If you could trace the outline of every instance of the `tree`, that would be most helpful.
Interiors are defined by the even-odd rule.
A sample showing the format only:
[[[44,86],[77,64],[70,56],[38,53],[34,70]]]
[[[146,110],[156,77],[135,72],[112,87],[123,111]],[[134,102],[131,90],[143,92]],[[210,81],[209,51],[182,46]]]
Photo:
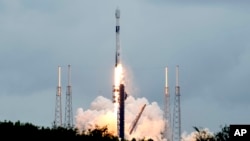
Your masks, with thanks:
[[[216,141],[214,135],[207,130],[205,129],[200,129],[196,127],[193,128],[195,129],[197,133],[196,134],[196,141]]]
[[[216,141],[229,141],[230,130],[230,126],[225,125],[225,126],[222,127],[221,125],[221,131],[216,133],[215,136]]]

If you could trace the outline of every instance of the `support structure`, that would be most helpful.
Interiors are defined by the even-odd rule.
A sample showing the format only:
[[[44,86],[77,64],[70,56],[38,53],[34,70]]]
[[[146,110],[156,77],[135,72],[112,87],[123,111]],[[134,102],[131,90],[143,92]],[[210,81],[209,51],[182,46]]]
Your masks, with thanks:
[[[173,141],[181,141],[181,113],[180,96],[180,92],[179,79],[178,81],[179,77],[179,67],[177,64],[176,69],[176,81],[175,94],[174,109],[173,130],[174,130],[173,135]]]
[[[168,69],[166,66],[165,71],[165,90],[164,101],[165,99],[164,104],[164,115],[166,122],[165,120],[165,125],[164,138],[168,139],[166,140],[168,141],[172,141],[172,137],[171,122],[171,118],[170,103],[170,96],[168,82]]]
[[[118,130],[118,132],[119,138],[124,139],[125,135],[124,133],[125,125],[124,123],[125,119],[125,94],[126,96],[125,90],[125,86],[122,84],[120,84],[119,93],[119,104],[118,117],[117,121],[118,125],[117,124]]]
[[[72,103],[72,93],[71,78],[71,69],[70,67],[72,66],[68,65],[68,84],[66,92],[66,98],[65,113],[65,122],[64,124],[65,128],[69,128],[67,129],[73,128],[73,118]]]
[[[144,110],[146,106],[146,104],[144,104],[139,113],[136,117],[131,126],[131,128],[129,134],[131,135],[135,128]]]
[[[54,125],[52,126],[57,127],[61,127],[62,125],[62,114],[61,99],[61,68],[62,67],[58,66],[58,83],[56,95],[56,99],[55,114],[55,118]]]

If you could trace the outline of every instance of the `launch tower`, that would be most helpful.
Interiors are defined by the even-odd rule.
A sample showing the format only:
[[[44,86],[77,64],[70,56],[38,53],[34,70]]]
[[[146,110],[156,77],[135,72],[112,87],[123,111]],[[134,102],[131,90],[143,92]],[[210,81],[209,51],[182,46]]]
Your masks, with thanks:
[[[175,94],[174,109],[173,130],[174,130],[173,135],[173,141],[181,141],[181,113],[180,109],[181,111],[180,98],[180,92],[179,79],[178,81],[179,77],[179,67],[177,64],[176,69],[176,81]]]
[[[62,114],[61,99],[61,68],[62,67],[58,66],[58,83],[56,95],[56,99],[55,114],[55,118],[54,125],[52,126],[58,127],[62,126]]]
[[[71,69],[70,67],[72,66],[68,65],[68,84],[66,92],[66,98],[65,113],[65,128],[72,128],[73,126],[73,119],[72,104],[72,94],[71,79]]]
[[[118,117],[119,117],[117,122],[118,124],[118,132],[119,130],[118,134],[121,139],[124,139],[125,134],[124,132],[125,126],[124,121],[125,123],[125,94],[126,96],[125,90],[125,86],[122,84],[120,84],[120,89],[119,100],[119,104]]]
[[[164,111],[165,121],[166,119],[165,124],[165,128],[164,137],[165,139],[166,137],[167,141],[172,141],[172,132],[170,124],[171,126],[171,116],[170,112],[171,114],[170,107],[170,96],[168,82],[168,69],[166,66],[165,71],[165,90],[164,101],[165,99],[164,105],[165,103],[164,107]]]

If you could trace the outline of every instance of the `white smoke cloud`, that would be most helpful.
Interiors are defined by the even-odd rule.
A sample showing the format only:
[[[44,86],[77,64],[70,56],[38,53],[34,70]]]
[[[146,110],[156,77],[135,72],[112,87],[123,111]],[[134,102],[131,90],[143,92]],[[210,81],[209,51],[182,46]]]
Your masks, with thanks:
[[[206,139],[211,137],[214,136],[214,133],[209,130],[208,128],[203,128],[205,129],[201,129],[199,134],[197,131],[192,132],[189,134],[186,132],[185,131],[182,135],[182,141],[196,141],[197,139],[195,138],[200,137],[203,139]]]
[[[113,111],[113,104],[110,100],[105,98],[101,96],[99,96],[91,103],[91,107],[88,109],[84,111],[83,108],[79,108],[77,109],[76,122],[76,127],[79,131],[80,132],[89,130],[87,129],[91,129],[95,128],[96,125],[103,127],[104,126],[108,126],[110,132],[115,134],[115,126],[114,122],[115,118]]]
[[[147,139],[151,138],[155,141],[159,140],[163,140],[162,137],[162,133],[164,130],[164,126],[165,124],[163,116],[163,112],[160,108],[156,102],[149,103],[146,98],[135,98],[131,96],[128,96],[125,102],[125,137],[130,140],[133,138],[140,139],[144,138]],[[114,134],[116,134],[116,126],[117,122],[116,117],[116,113],[113,112],[114,110],[112,101],[102,96],[98,96],[91,104],[90,108],[85,110],[82,108],[78,108],[76,116],[76,127],[80,132],[95,128],[96,125],[101,126],[99,127],[107,126],[109,131]],[[130,136],[129,132],[132,124],[144,104],[147,104],[138,122],[136,127]]]
[[[189,134],[186,132],[185,131],[182,135],[182,141],[196,141],[196,136],[197,132],[193,132]]]

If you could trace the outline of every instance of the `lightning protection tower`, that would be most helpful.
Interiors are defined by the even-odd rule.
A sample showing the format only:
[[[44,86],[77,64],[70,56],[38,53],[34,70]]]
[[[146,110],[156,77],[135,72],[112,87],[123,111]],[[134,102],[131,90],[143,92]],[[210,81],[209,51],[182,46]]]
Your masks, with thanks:
[[[168,141],[172,141],[172,137],[171,122],[171,116],[170,112],[171,114],[170,107],[170,96],[168,82],[168,69],[166,66],[165,71],[165,90],[164,101],[165,99],[164,106],[164,115],[166,120],[165,123],[165,127],[164,138],[168,139],[166,140]]]
[[[58,83],[56,95],[56,99],[55,114],[55,118],[54,125],[52,126],[58,127],[62,126],[62,115],[61,100],[61,68],[62,67],[58,66]]]
[[[180,99],[180,88],[178,80],[179,74],[179,67],[177,64],[176,69],[176,82],[175,93],[174,108],[173,130],[174,130],[173,137],[173,141],[181,141],[181,114]]]
[[[72,104],[72,95],[71,80],[71,69],[69,64],[68,67],[68,84],[66,92],[66,98],[65,113],[65,128],[73,128],[73,119]]]

